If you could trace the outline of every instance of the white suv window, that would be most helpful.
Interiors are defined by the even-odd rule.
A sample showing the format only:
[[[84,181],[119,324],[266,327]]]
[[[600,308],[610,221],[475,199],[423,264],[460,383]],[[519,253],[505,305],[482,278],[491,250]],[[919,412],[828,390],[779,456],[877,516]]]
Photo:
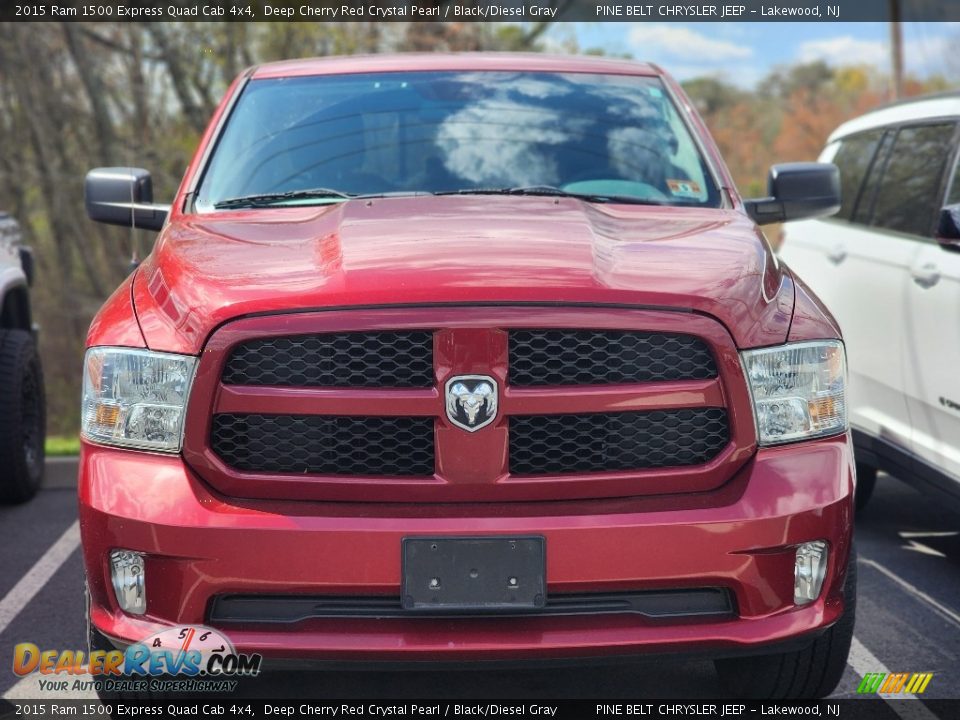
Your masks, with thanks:
[[[883,133],[882,138],[878,144],[868,173],[863,182],[858,194],[856,205],[853,211],[852,222],[865,225],[869,224],[874,215],[878,190],[885,166],[890,153],[891,146],[897,134],[896,129],[890,129]]]
[[[957,160],[955,167],[953,177],[947,197],[946,205],[960,204],[960,159]]]
[[[897,133],[892,150],[882,170],[883,174],[873,202],[872,226],[923,237],[930,237],[936,215],[941,205],[943,178],[947,162],[952,155],[956,127],[954,123],[902,127]]]
[[[834,217],[846,220],[853,220],[858,197],[861,195],[860,188],[866,176],[884,131],[875,130],[844,138],[832,161],[839,167],[841,176],[842,200],[841,209]]]

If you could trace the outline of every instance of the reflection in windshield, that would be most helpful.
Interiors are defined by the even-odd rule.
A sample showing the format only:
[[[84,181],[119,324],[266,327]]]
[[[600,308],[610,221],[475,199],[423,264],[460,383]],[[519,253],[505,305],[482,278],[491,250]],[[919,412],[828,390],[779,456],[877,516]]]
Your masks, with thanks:
[[[236,107],[212,158],[199,191],[198,207],[205,210],[228,199],[254,195],[291,194],[279,204],[308,204],[319,200],[299,191],[321,187],[353,195],[470,190],[545,185],[586,196],[620,196],[671,204],[718,205],[718,195],[695,145],[658,78],[583,74],[482,72],[410,72],[251,80]]]
[[[548,109],[531,112],[529,105],[494,98],[480,101],[450,116],[439,126],[436,143],[440,151],[445,170],[475,185],[493,187],[519,186],[536,184],[555,185],[560,182],[560,165],[556,152],[556,147],[569,142],[580,121],[572,121],[568,127],[562,127],[562,113]],[[495,116],[496,122],[489,122]]]

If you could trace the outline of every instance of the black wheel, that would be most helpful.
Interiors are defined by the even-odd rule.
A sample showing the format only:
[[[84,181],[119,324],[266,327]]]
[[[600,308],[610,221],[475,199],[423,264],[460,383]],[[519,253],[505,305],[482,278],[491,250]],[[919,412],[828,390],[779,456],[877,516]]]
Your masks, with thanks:
[[[93,651],[100,651],[105,653],[116,649],[109,639],[97,630],[93,625],[91,621],[90,607],[91,603],[88,585],[85,580],[84,585],[84,598],[85,602],[84,611],[84,616],[86,628],[88,652],[88,658]],[[103,690],[98,685],[97,694],[100,699],[105,702],[109,702],[121,699],[118,694]]]
[[[733,697],[747,699],[819,699],[832,693],[843,675],[853,635],[855,619],[857,574],[856,552],[852,549],[844,589],[845,611],[841,618],[804,650],[778,654],[716,660],[715,665],[721,681]]]
[[[856,469],[857,481],[855,497],[856,510],[859,511],[863,510],[869,501],[873,493],[875,487],[877,476],[877,469],[862,463],[856,463]]]
[[[119,701],[140,701],[152,699],[148,694],[121,692],[111,689],[107,689],[104,684],[110,682],[114,678],[105,676],[101,676],[95,690],[98,697],[103,703],[113,703]],[[87,631],[88,654],[98,650],[105,653],[117,650],[108,638],[94,628],[90,621],[88,609],[86,621]],[[87,601],[89,608],[89,595]]]
[[[118,701],[138,702],[177,699],[174,695],[151,690],[140,691],[107,689],[103,684],[114,678],[101,677],[101,683],[96,690],[99,699],[105,703],[114,703]],[[93,626],[90,617],[90,602],[89,587],[84,582],[85,616],[87,635],[88,653],[95,651],[109,652],[117,649],[110,640]],[[171,676],[157,676],[149,679],[170,680]],[[126,680],[130,678],[122,678]]]
[[[21,330],[0,330],[0,466],[3,470],[0,486],[0,503],[20,503],[31,499],[40,488],[44,470],[45,420],[45,400],[42,370],[32,334]]]

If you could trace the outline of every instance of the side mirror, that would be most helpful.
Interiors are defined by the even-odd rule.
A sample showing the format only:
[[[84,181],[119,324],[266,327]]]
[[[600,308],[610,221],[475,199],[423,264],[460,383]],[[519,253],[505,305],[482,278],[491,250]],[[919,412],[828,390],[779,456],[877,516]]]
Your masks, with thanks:
[[[781,163],[771,167],[768,177],[768,192],[770,197],[746,200],[745,208],[749,216],[759,225],[831,215],[839,210],[841,202],[839,170],[833,163]]]
[[[95,169],[88,172],[85,181],[85,207],[88,215],[93,221],[152,230],[160,230],[163,226],[170,209],[169,205],[153,204],[152,180],[149,172],[141,168],[116,167]]]
[[[955,252],[960,252],[960,204],[954,204],[942,208],[939,218],[936,234],[936,239],[938,243],[943,249]]]
[[[21,246],[19,249],[19,255],[22,269],[27,281],[28,287],[32,287],[35,277],[35,260],[32,248]]]

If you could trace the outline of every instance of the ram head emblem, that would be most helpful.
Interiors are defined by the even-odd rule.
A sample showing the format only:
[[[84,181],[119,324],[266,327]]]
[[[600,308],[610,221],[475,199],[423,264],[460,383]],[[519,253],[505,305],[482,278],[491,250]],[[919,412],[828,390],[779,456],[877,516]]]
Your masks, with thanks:
[[[497,382],[488,376],[464,375],[451,378],[445,383],[445,395],[447,416],[451,423],[472,433],[490,424],[496,418],[498,406]]]

